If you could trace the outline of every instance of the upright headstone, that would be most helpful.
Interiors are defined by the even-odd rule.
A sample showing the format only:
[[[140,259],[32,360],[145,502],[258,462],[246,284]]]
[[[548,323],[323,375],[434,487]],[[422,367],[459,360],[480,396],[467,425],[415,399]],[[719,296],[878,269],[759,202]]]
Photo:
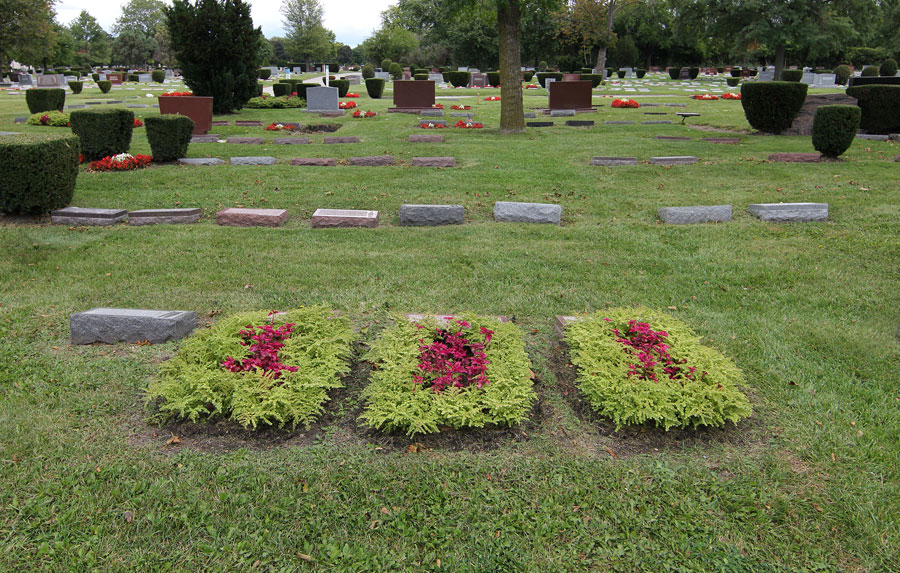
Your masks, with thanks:
[[[64,77],[62,74],[45,74],[37,77],[37,87],[44,88],[59,88],[66,85]]]
[[[306,111],[312,112],[335,111],[339,111],[338,94],[338,88],[332,87],[311,87],[306,90],[307,107]]]
[[[549,95],[549,109],[554,110],[592,110],[592,81],[574,81],[554,82],[548,85]]]
[[[18,82],[20,86],[33,86],[33,79],[31,75],[27,74],[20,74]]]
[[[150,74],[139,74],[138,77],[138,81],[141,83],[151,83],[152,81],[152,75]]]
[[[428,80],[414,80],[406,81],[403,80],[394,82],[393,98],[394,108],[389,108],[388,112],[413,113],[417,113],[422,110],[431,109],[435,102],[435,82]]]

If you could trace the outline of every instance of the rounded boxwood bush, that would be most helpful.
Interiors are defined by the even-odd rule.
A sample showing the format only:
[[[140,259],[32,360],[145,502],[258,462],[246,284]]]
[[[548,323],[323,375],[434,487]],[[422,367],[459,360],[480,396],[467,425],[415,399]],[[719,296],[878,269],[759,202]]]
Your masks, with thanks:
[[[391,75],[394,80],[398,80],[402,79],[403,75],[403,70],[400,64],[396,62],[391,62],[388,71]]]
[[[640,79],[644,78],[647,72],[647,69],[639,68],[636,71],[636,76],[639,80]]]
[[[739,85],[742,78],[738,77],[726,77],[726,82],[729,87],[735,87]]]
[[[444,77],[453,87],[466,87],[469,83],[471,77],[471,73],[467,71],[449,71],[444,73]]]
[[[30,112],[32,114],[44,111],[62,111],[64,106],[66,93],[64,89],[58,88],[35,88],[26,91],[26,102]]]
[[[852,71],[850,67],[846,65],[838,65],[834,70],[836,78],[836,83],[839,85],[846,85],[848,82],[852,74]]]
[[[401,430],[410,435],[438,432],[443,425],[453,428],[479,428],[489,424],[509,425],[518,423],[526,417],[536,399],[530,374],[530,366],[521,331],[511,323],[502,323],[493,318],[464,315],[442,324],[431,316],[415,323],[399,318],[396,324],[385,329],[372,347],[367,359],[377,365],[371,375],[371,381],[363,392],[366,408],[360,419],[370,427],[389,431]],[[427,372],[421,368],[423,348],[457,333],[469,342],[464,349],[470,357],[482,351],[488,364],[485,373],[488,381],[480,385],[463,374],[454,375],[452,383],[440,388],[438,384],[439,373]],[[474,345],[483,345],[483,349],[477,349]]]
[[[782,80],[788,82],[797,82],[801,81],[803,74],[803,70],[782,70]]]
[[[751,403],[738,387],[744,384],[743,374],[733,362],[714,349],[701,344],[700,339],[688,326],[673,317],[645,308],[614,308],[586,316],[566,327],[565,338],[570,350],[570,359],[577,369],[577,385],[595,411],[611,419],[616,427],[652,423],[664,429],[706,426],[722,426],[729,422],[736,423],[752,413]],[[646,361],[641,357],[646,352]]]
[[[580,79],[584,81],[591,81],[592,85],[592,88],[595,88],[601,84],[604,78],[602,74],[593,74],[590,73],[586,74],[581,74]]]
[[[329,82],[330,86],[338,88],[338,94],[340,98],[344,98],[349,91],[350,85],[350,81],[346,79],[336,79]]]
[[[887,134],[900,132],[900,93],[900,86],[894,85],[865,85],[849,87],[846,91],[847,95],[857,99],[857,104],[861,110],[860,127],[870,133],[876,133]]]
[[[539,61],[537,68],[538,71],[548,71],[548,67],[549,67],[547,62],[542,60],[543,61]]]
[[[366,90],[370,98],[375,99],[380,99],[384,91],[386,82],[383,78],[367,78],[365,81]]]
[[[362,78],[366,79],[375,78],[375,72],[374,67],[370,64],[365,64],[362,68]]]
[[[151,148],[151,153],[155,162],[173,161],[186,156],[194,127],[194,122],[186,116],[170,114],[155,116],[148,116],[144,121],[148,141]]]
[[[129,109],[97,109],[75,110],[70,113],[70,123],[73,131],[79,138],[81,142],[81,151],[86,161],[95,161],[105,157],[127,152],[130,146],[133,131],[134,113]]]
[[[279,97],[289,95],[293,90],[293,85],[288,83],[282,83],[281,82],[273,84],[273,92],[274,96]]]
[[[689,70],[689,78],[692,80],[696,79],[699,75],[700,69],[699,67],[690,67]]]
[[[865,66],[861,72],[861,77],[875,77],[879,76],[880,72],[878,67],[874,66]]]
[[[294,86],[294,91],[296,91],[297,95],[304,100],[306,100],[306,90],[311,87],[322,87],[318,84],[312,83],[304,83],[300,82]]]
[[[419,81],[428,80],[428,74],[422,73],[420,74],[413,74],[413,79]]]
[[[107,94],[111,89],[112,85],[111,81],[107,80],[102,80],[97,82],[98,87],[102,93]]]
[[[256,428],[260,425],[306,427],[322,413],[330,389],[342,387],[341,376],[349,372],[348,361],[355,336],[348,320],[334,315],[325,305],[272,314],[264,311],[240,313],[217,321],[211,328],[199,330],[185,341],[175,357],[160,366],[157,379],[148,386],[147,400],[159,404],[159,414],[197,421],[204,419],[229,418],[246,427]],[[288,368],[273,372],[247,365],[254,359],[246,335],[251,325],[257,332],[266,327],[279,331],[291,323],[289,336],[282,340],[283,346],[277,350],[277,361]],[[249,369],[243,371],[233,371],[225,368],[229,358]]]
[[[741,103],[747,119],[753,128],[763,132],[778,133],[790,127],[805,102],[808,86],[798,82],[746,82],[741,85]]]
[[[264,80],[269,79],[271,76],[272,70],[269,68],[260,68],[258,71],[258,78]]]
[[[680,68],[670,67],[667,70],[671,80],[676,80],[680,78]]]
[[[82,92],[84,83],[81,81],[68,81],[68,85],[74,94],[79,94]]]
[[[721,66],[716,68],[717,74],[723,74],[725,73],[725,69],[724,66]]]
[[[497,72],[487,72],[487,80],[489,85],[496,86],[500,85],[500,74],[497,70]]]
[[[617,77],[621,79],[626,77],[627,73],[627,71],[625,70],[616,70]]]
[[[896,76],[898,69],[898,65],[895,59],[886,59],[881,65],[879,71],[881,76],[886,76],[891,77]]]
[[[164,83],[166,75],[165,70],[161,69],[156,69],[151,72],[152,81],[158,83]]]
[[[861,109],[857,106],[835,105],[818,106],[815,113],[812,130],[812,141],[814,148],[825,156],[835,158],[844,153],[851,145],[859,128],[861,115]]]
[[[523,80],[527,82],[531,82],[531,81],[534,76],[535,71],[527,71],[523,72]]]
[[[381,67],[382,71],[387,72],[389,72],[389,69],[392,63],[392,60],[388,59],[383,59],[381,63]]]
[[[0,173],[7,174],[0,178],[0,211],[12,214],[32,215],[43,214],[67,206],[73,197],[79,166],[80,143],[78,137],[71,134],[48,135],[44,134],[25,134],[14,137],[0,136]]]
[[[541,87],[546,88],[546,78],[552,78],[556,81],[562,81],[563,77],[563,74],[559,72],[540,72],[535,75]]]

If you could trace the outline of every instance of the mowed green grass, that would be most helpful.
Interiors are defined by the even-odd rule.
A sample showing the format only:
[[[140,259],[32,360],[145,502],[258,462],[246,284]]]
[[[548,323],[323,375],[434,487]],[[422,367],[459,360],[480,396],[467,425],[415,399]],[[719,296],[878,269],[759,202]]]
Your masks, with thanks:
[[[813,151],[809,138],[750,135],[738,101],[695,102],[671,87],[638,101],[686,103],[687,107],[613,110],[601,96],[593,128],[554,127],[501,137],[498,131],[500,103],[482,101],[500,90],[440,90],[448,122],[451,104],[471,105],[486,128],[475,132],[446,128],[444,144],[411,144],[415,116],[385,113],[391,99],[369,100],[362,85],[361,107],[379,115],[371,119],[323,118],[289,110],[245,111],[221,119],[343,124],[334,135],[359,135],[361,143],[322,145],[322,134],[301,146],[192,144],[188,156],[276,155],[278,166],[154,167],[130,173],[80,173],[73,205],[130,209],[201,206],[205,217],[193,226],[70,228],[38,222],[0,222],[0,563],[5,570],[250,569],[323,571],[894,570],[900,560],[900,147],[889,142],[856,141],[840,162],[806,165],[769,163],[772,151]],[[262,438],[219,424],[210,434],[231,430],[233,439],[205,436],[195,428],[147,423],[142,391],[179,344],[74,347],[68,344],[68,315],[97,306],[196,310],[205,324],[218,314],[326,303],[344,312],[360,330],[361,354],[396,311],[465,312],[512,315],[525,333],[541,400],[530,421],[514,432],[481,432],[454,440],[386,439],[357,426],[364,366],[310,432],[264,432]],[[573,390],[565,349],[553,331],[553,316],[633,304],[668,308],[746,371],[753,418],[728,429],[666,435],[651,428],[611,432],[603,420],[587,415]],[[746,212],[756,202],[827,201],[830,222],[809,224],[764,224]],[[563,206],[563,226],[495,224],[490,217],[494,200],[554,202]],[[401,203],[456,203],[466,205],[466,225],[445,228],[406,228],[396,218]],[[285,208],[292,214],[287,226],[275,229],[217,228],[216,210],[232,206]],[[379,209],[382,226],[373,230],[311,230],[308,219],[317,207]],[[658,206],[733,204],[734,221],[716,225],[666,226],[655,221]],[[696,166],[590,167],[591,156],[697,155]],[[290,167],[289,158],[394,155],[394,167]],[[0,93],[0,131],[50,131],[12,123],[27,113],[23,97]],[[455,156],[457,169],[411,168],[412,156]],[[740,132],[741,144],[716,145],[701,140],[721,135],[699,125]],[[261,127],[214,127],[222,135],[276,137]],[[546,91],[526,90],[526,109],[546,106]],[[642,112],[701,112],[684,127],[675,116],[650,116]],[[131,153],[150,153],[142,129],[135,130]],[[71,103],[100,100],[96,92],[66,98]],[[658,141],[656,135],[687,135],[692,141]],[[674,119],[675,125],[639,125],[642,120]],[[608,120],[636,120],[636,125],[603,125]],[[106,99],[145,93],[114,90]]]

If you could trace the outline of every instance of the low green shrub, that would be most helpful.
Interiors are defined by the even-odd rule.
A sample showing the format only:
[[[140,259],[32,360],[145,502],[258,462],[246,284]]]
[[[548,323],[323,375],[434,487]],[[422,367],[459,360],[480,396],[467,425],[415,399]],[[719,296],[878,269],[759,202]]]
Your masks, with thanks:
[[[80,143],[76,136],[67,133],[54,135],[42,134],[25,134],[14,137],[0,137],[0,173],[5,174],[0,179],[0,211],[11,214],[32,215],[44,214],[68,205],[72,199],[79,170]]]
[[[448,71],[443,74],[445,79],[454,87],[464,87],[468,86],[471,77],[471,73],[467,71]]]
[[[390,59],[383,59],[381,63],[381,67],[382,71],[387,72],[389,72],[389,69],[392,62]]]
[[[272,315],[266,312],[245,312],[219,320],[212,327],[199,331],[186,340],[174,358],[162,363],[156,380],[149,385],[146,395],[149,404],[158,402],[159,412],[164,417],[172,416],[196,422],[205,419],[229,418],[246,427],[256,428],[260,425],[291,426],[307,426],[323,412],[323,405],[328,399],[328,390],[343,386],[340,376],[349,372],[348,361],[355,335],[347,319],[333,316],[333,312],[326,306],[315,306]],[[288,324],[293,325],[289,336],[283,340],[284,346],[277,350],[277,362],[297,370],[284,369],[273,372],[254,367],[242,372],[231,371],[222,366],[231,358],[238,362],[253,359],[243,332],[251,325],[258,328],[268,325],[278,330]]]
[[[621,79],[626,77],[627,73],[627,71],[625,70],[616,70],[617,77]]]
[[[330,81],[330,86],[338,88],[338,94],[340,98],[344,98],[349,91],[350,85],[350,81],[345,79],[336,79]]]
[[[66,94],[64,89],[58,88],[35,88],[26,91],[26,102],[31,114],[46,111],[62,111],[65,103]]]
[[[860,127],[870,133],[890,134],[900,132],[900,86],[892,85],[865,85],[849,87],[846,91],[847,95],[857,99],[857,104],[861,111]]]
[[[548,71],[548,64],[547,62],[542,60],[543,61],[539,61],[537,68],[538,71]]]
[[[415,80],[419,81],[428,80],[428,74],[413,74],[412,79]]]
[[[852,74],[852,71],[850,67],[846,65],[838,65],[834,70],[836,78],[836,83],[839,85],[846,85],[848,82]]]
[[[92,73],[91,76],[92,79],[95,83],[100,81],[99,73]]]
[[[70,112],[70,122],[73,132],[80,138],[82,154],[87,161],[94,161],[109,156],[127,152],[130,146],[133,130],[134,114],[131,110],[111,108],[113,109],[97,109],[77,110]]]
[[[155,162],[173,161],[186,156],[194,127],[194,122],[186,116],[170,114],[155,116],[147,116],[144,121],[146,134],[151,150],[152,157]]]
[[[402,79],[403,75],[403,68],[399,63],[395,62],[391,62],[390,67],[389,65],[388,71],[391,75],[394,80],[398,80]]]
[[[729,422],[736,423],[750,415],[752,410],[749,399],[737,388],[744,383],[744,376],[734,363],[716,350],[701,344],[700,339],[682,321],[646,308],[613,308],[593,314],[571,324],[566,329],[565,338],[570,350],[570,359],[577,369],[577,385],[595,411],[611,419],[617,428],[650,422],[663,429],[708,426],[722,426]],[[647,352],[646,361],[640,357],[641,351]],[[630,341],[628,346],[620,340]]]
[[[602,74],[581,74],[580,79],[584,81],[592,81],[592,88],[595,88],[601,84],[604,78]]]
[[[639,79],[643,79],[647,73],[647,69],[639,68],[638,68],[635,73],[636,73],[636,77]]]
[[[370,427],[391,431],[400,429],[409,435],[439,432],[441,427],[462,428],[484,427],[489,424],[515,425],[526,417],[536,399],[530,374],[530,366],[521,331],[512,323],[501,323],[495,319],[465,315],[448,325],[441,325],[432,317],[415,324],[399,317],[396,324],[384,329],[366,358],[378,366],[372,371],[370,384],[362,391],[367,406],[360,419]],[[421,347],[443,337],[438,333],[442,328],[454,333],[458,330],[466,340],[474,344],[484,344],[483,352],[488,364],[485,372],[488,382],[479,387],[475,381],[464,379],[463,383],[472,382],[462,388],[451,384],[441,389],[436,385],[438,374],[425,372],[419,366],[422,354]],[[467,351],[478,354],[473,346],[467,344]],[[483,328],[493,332],[489,340]],[[422,376],[422,383],[417,382],[415,376]]]
[[[668,67],[667,71],[670,77],[670,79],[675,80],[679,79],[681,71],[680,68],[672,67]]]
[[[741,103],[747,119],[753,128],[763,132],[778,133],[790,127],[805,102],[808,88],[807,84],[796,82],[746,82],[741,85]]]
[[[782,70],[782,80],[788,82],[800,82],[802,78],[803,74],[803,70]]]
[[[742,77],[742,72],[740,67],[732,67],[730,71],[730,73],[731,77],[735,77],[738,78]]]
[[[156,69],[151,72],[151,77],[153,82],[162,84],[165,80],[166,75],[165,70],[161,69]]]
[[[272,70],[269,68],[260,68],[258,71],[258,78],[264,80],[269,79],[271,76]]]
[[[102,93],[107,94],[111,89],[112,83],[108,80],[102,80],[97,82],[98,87]]]
[[[540,72],[535,75],[541,87],[546,88],[546,79],[551,78],[557,81],[562,81],[563,77],[563,74],[559,72]]]
[[[273,84],[273,92],[274,96],[279,97],[289,95],[293,92],[293,88],[292,84],[280,82]]]
[[[487,72],[487,80],[489,85],[496,86],[500,85],[500,72]]]
[[[379,78],[366,78],[365,83],[366,89],[369,97],[373,99],[379,99],[382,97],[385,87],[386,80]]]
[[[301,83],[303,82],[297,84],[294,88],[296,92],[298,97],[302,98],[305,103],[306,97],[306,90],[311,87],[322,87],[318,84],[312,83]]]
[[[692,80],[696,79],[699,75],[700,69],[699,67],[690,67],[689,70],[689,76],[691,80]]]
[[[374,67],[370,64],[365,64],[362,68],[362,78],[366,79],[375,78],[375,71]]]
[[[26,122],[29,125],[40,125],[54,127],[69,127],[70,118],[68,113],[57,111],[48,111],[46,112],[39,112],[31,115]]]
[[[125,74],[125,76],[124,81],[133,82],[138,82],[139,80],[139,74],[135,73],[128,73],[130,74]]]
[[[861,77],[876,77],[880,75],[879,67],[874,66],[865,66],[861,72]]]
[[[72,91],[76,95],[81,93],[83,89],[84,83],[83,81],[68,81],[68,85]]]
[[[814,148],[825,156],[835,158],[844,153],[851,145],[859,128],[861,115],[861,110],[858,106],[836,105],[819,106],[815,112],[812,130],[812,141]]]
[[[897,75],[898,69],[898,65],[896,60],[892,59],[886,59],[881,65],[879,71],[880,76],[885,76],[892,77]]]
[[[265,95],[252,98],[244,106],[251,109],[291,109],[304,108],[306,105],[305,99],[298,96],[272,96]]]
[[[526,71],[524,72],[523,73],[523,80],[526,82],[531,82],[531,81],[534,76],[535,72],[533,71]]]
[[[735,87],[739,85],[742,78],[738,77],[726,77],[726,82],[729,87]]]

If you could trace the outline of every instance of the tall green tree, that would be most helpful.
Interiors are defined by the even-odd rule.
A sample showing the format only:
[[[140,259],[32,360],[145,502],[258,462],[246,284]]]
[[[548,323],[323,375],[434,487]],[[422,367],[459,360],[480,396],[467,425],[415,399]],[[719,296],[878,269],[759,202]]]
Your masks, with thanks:
[[[290,57],[303,62],[323,62],[332,56],[333,48],[333,35],[322,25],[322,7],[319,0],[283,0],[280,11],[284,18],[283,22],[287,35],[287,50]]]
[[[70,66],[76,63],[78,44],[71,32],[66,27],[54,22],[53,26],[54,28],[56,39],[53,50],[52,61],[54,65],[63,65]]]
[[[78,51],[85,62],[91,65],[110,62],[110,43],[109,36],[93,16],[86,11],[82,10],[78,17],[70,23],[69,30],[78,44]]]
[[[240,0],[174,0],[173,5],[164,11],[175,57],[180,67],[186,84],[197,96],[213,96],[213,109],[215,113],[226,113],[239,109],[257,93],[257,60],[258,40],[262,33],[260,28],[254,28],[250,13],[250,5]]]
[[[127,30],[140,30],[144,35],[152,38],[156,34],[157,26],[165,21],[164,11],[166,6],[161,0],[129,0],[122,8],[122,13],[113,27],[113,32],[118,35]]]
[[[55,39],[55,32],[53,26],[55,14],[53,7],[55,0],[0,0],[0,62],[6,66],[12,56],[25,63],[43,63],[52,56]]]
[[[133,66],[141,67],[145,66],[152,57],[157,46],[153,36],[146,35],[142,30],[136,29],[124,29],[118,36],[113,43],[112,54],[113,60],[118,63]]]

